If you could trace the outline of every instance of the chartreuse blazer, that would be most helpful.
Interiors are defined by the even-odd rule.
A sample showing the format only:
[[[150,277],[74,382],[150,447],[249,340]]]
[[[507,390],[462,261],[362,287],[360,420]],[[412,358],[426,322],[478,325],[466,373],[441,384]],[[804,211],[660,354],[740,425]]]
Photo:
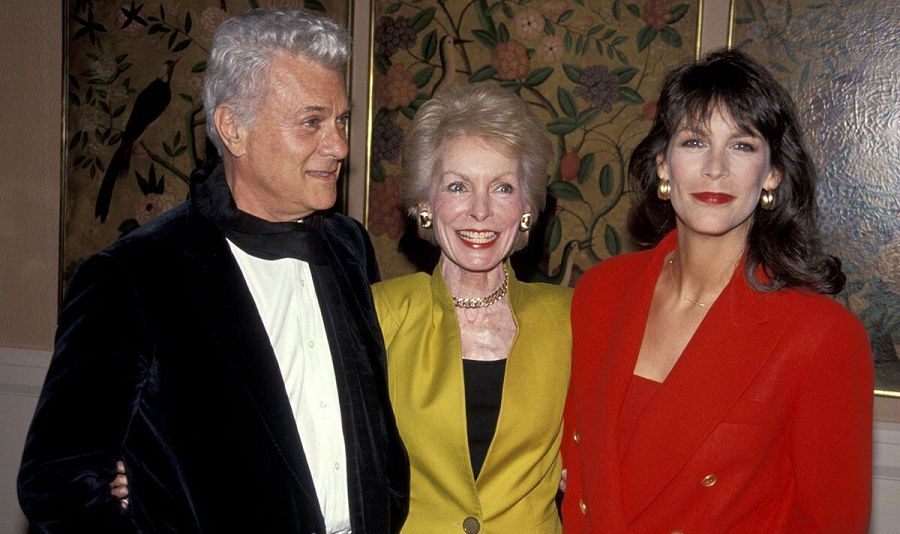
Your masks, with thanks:
[[[495,434],[477,480],[473,476],[467,438],[466,413],[460,334],[454,306],[438,266],[433,275],[419,273],[382,282],[373,286],[373,295],[388,354],[388,379],[390,396],[402,438],[410,455],[411,481],[410,511],[402,533],[462,533],[497,534],[518,533],[541,534],[562,532],[555,500],[561,473],[560,445],[562,434],[561,423],[570,371],[570,289],[546,284],[528,284],[517,281],[511,271],[508,298],[518,330],[506,366],[501,405]]]

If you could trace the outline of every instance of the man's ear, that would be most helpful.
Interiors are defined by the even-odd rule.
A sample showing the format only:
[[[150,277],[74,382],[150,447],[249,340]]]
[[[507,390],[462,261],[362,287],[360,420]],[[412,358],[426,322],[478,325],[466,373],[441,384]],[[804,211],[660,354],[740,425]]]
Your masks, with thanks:
[[[240,122],[231,108],[224,105],[219,105],[213,113],[213,118],[215,126],[224,146],[233,158],[241,158],[246,152],[247,136],[247,131]]]

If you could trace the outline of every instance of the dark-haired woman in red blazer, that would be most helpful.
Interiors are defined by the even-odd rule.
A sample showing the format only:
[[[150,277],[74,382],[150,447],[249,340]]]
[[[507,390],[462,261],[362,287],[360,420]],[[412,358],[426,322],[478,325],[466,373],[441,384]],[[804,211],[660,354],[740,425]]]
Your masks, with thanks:
[[[866,532],[870,508],[872,368],[868,339],[858,319],[824,295],[840,292],[845,280],[838,260],[823,253],[818,236],[813,169],[803,145],[793,105],[786,92],[765,69],[740,52],[723,50],[672,72],[666,80],[651,131],[634,152],[628,170],[636,201],[631,220],[634,236],[656,247],[647,251],[606,260],[587,273],[576,289],[572,312],[574,349],[563,454],[568,473],[562,516],[566,533],[730,533]]]

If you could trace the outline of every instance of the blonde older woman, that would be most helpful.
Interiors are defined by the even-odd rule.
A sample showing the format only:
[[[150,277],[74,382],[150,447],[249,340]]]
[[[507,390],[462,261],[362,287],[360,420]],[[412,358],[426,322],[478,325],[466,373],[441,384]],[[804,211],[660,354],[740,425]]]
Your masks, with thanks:
[[[440,263],[432,274],[419,273],[375,284],[373,294],[388,353],[388,383],[399,430],[411,457],[411,507],[403,533],[505,532],[554,533],[561,531],[555,499],[561,472],[561,419],[570,371],[569,289],[543,284],[527,284],[516,280],[507,258],[527,241],[529,230],[544,202],[551,148],[541,125],[516,95],[493,85],[453,86],[421,107],[414,120],[404,155],[402,200],[419,222],[420,234],[440,247]]]

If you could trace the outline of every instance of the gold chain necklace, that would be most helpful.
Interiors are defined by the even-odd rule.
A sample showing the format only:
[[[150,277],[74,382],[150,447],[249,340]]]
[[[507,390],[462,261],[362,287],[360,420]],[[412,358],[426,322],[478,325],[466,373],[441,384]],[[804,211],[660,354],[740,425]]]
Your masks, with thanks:
[[[672,266],[675,258],[675,253],[673,253],[671,258],[667,261],[668,265],[670,277],[674,286],[678,285],[675,279],[673,268]],[[706,308],[707,304],[694,299],[684,294],[680,296],[689,302],[700,308]]]
[[[461,298],[451,294],[453,301],[455,307],[468,309],[483,308],[491,306],[500,301],[508,293],[509,277],[508,267],[504,263],[503,267],[504,275],[504,279],[500,287],[489,295],[484,297],[470,298]]]

